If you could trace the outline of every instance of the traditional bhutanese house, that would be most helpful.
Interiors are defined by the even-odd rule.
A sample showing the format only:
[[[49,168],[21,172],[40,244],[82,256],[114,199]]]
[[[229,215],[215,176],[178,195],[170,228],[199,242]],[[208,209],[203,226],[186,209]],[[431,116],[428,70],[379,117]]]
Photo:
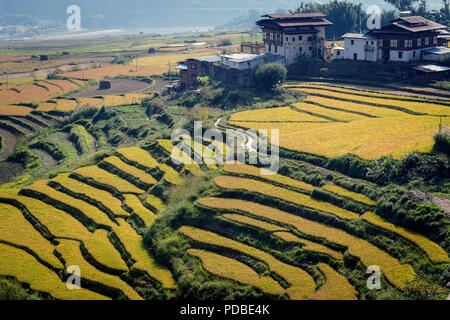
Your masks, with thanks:
[[[327,26],[331,26],[333,24],[326,19],[324,14],[320,13],[303,13],[299,14],[270,14],[262,16],[264,19],[255,22],[262,30],[266,53],[276,54],[285,57],[285,65],[290,65],[296,62],[297,58],[300,54],[304,54],[318,58],[323,58],[325,50],[325,30]]]
[[[342,36],[344,39],[344,59],[358,60],[362,60],[375,62],[381,60],[381,52],[379,48],[382,42],[383,41],[378,39],[372,35],[368,34],[351,33],[347,33]]]
[[[206,56],[202,57],[188,59],[177,66],[176,69],[180,71],[180,85],[185,88],[190,88],[195,82],[198,77],[205,76],[210,76],[212,71],[212,64],[220,62],[220,56]]]
[[[422,65],[424,66],[413,67],[413,81],[417,83],[425,83],[433,81],[442,81],[440,80],[450,79],[450,68],[444,66],[432,65]]]
[[[450,37],[450,32],[446,30],[438,30],[438,46],[445,47],[449,47]]]
[[[369,31],[368,34],[382,40],[381,53],[381,59],[385,61],[402,61],[404,62],[417,61],[421,59],[421,52],[432,47],[438,46],[438,39],[439,31],[447,27],[419,16],[410,16],[408,17],[403,17],[393,20],[391,24],[381,28]]]

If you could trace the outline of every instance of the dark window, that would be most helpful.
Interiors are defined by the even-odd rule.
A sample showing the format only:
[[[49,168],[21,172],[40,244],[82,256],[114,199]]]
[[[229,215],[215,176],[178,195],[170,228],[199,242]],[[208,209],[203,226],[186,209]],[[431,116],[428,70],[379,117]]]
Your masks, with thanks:
[[[288,42],[288,37],[286,37],[286,41]]]
[[[338,51],[336,51],[337,56],[340,56],[340,52],[341,53],[338,49]]]
[[[353,60],[357,60],[357,53],[354,53],[353,56]]]
[[[271,46],[272,48],[271,44],[269,44],[268,51],[271,52]]]
[[[416,57],[416,51],[413,51],[413,57]]]
[[[292,41],[295,41],[295,38],[292,38]]]
[[[351,45],[354,45],[354,40],[351,40]]]
[[[275,47],[275,53],[279,52],[278,51],[276,44]]]
[[[375,44],[373,43],[375,42],[371,41],[371,45]]]
[[[302,51],[302,47],[301,48],[300,46],[299,51]]]
[[[302,41],[302,36],[299,36],[298,39],[300,41]]]
[[[312,47],[311,46],[308,48],[310,52],[311,50],[312,52]]]
[[[197,69],[197,65],[193,63],[191,66],[191,69]]]
[[[399,59],[403,58],[403,52],[398,52],[398,58],[401,58]]]
[[[312,41],[312,37],[308,37],[308,41]]]

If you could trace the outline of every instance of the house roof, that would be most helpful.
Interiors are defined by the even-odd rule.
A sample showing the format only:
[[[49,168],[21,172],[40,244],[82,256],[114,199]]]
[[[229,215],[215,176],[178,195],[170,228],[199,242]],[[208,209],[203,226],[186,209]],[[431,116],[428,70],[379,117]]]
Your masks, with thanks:
[[[323,17],[327,16],[323,14],[318,12],[313,12],[315,13],[309,13],[289,14],[268,14],[261,16],[264,17],[265,17],[273,19],[287,19],[306,18],[312,18]]]
[[[410,16],[408,17],[401,17],[392,21],[393,25],[411,32],[417,32],[433,30],[442,29],[447,27],[440,24],[420,16]]]
[[[430,54],[445,55],[450,54],[450,48],[442,47],[435,47],[424,50],[425,55],[426,54]]]
[[[241,53],[236,53],[234,54],[230,54],[222,55],[222,57],[232,62],[239,63],[247,62],[258,59],[262,59],[263,58],[262,55],[249,54]]]
[[[321,26],[334,25],[326,19],[322,18],[300,18],[298,19],[275,19],[277,20],[270,19],[266,19],[260,20],[256,22],[260,27],[277,28],[295,27],[306,26]]]
[[[215,55],[211,56],[199,57],[187,59],[188,60],[193,60],[202,62],[206,62],[211,63],[218,62],[220,61],[220,57],[218,55]]]
[[[350,33],[349,33],[347,33],[343,35],[342,38],[346,38],[363,39],[375,39],[377,38],[369,34]]]
[[[419,70],[425,72],[442,72],[449,71],[450,69],[450,68],[444,66],[434,65],[424,65],[420,66],[414,67],[414,69]]]

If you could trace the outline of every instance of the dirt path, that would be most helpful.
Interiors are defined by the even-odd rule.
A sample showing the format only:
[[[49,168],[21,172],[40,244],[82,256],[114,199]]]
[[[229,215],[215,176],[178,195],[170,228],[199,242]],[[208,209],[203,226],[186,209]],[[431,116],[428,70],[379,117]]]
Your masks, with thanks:
[[[18,142],[19,141],[18,137],[11,133],[3,129],[0,129],[0,134],[3,138],[2,142],[3,146],[2,150],[0,152],[0,160],[3,160],[7,158],[13,151],[15,146]]]
[[[442,209],[447,215],[450,220],[450,199],[436,197],[428,193],[417,190],[413,190],[408,192],[408,197],[411,199],[416,202],[425,203],[431,203],[436,205]]]

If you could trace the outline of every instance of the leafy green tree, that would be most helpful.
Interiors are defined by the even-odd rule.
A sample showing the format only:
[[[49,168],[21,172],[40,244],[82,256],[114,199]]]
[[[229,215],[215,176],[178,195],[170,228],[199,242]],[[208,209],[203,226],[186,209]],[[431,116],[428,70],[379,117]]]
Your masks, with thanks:
[[[280,64],[276,63],[267,63],[261,65],[255,70],[253,75],[256,85],[260,88],[267,90],[272,90],[285,81],[287,77],[287,71],[286,67]]]
[[[419,0],[385,0],[385,2],[389,3],[401,11],[410,10],[413,8],[413,4]]]

